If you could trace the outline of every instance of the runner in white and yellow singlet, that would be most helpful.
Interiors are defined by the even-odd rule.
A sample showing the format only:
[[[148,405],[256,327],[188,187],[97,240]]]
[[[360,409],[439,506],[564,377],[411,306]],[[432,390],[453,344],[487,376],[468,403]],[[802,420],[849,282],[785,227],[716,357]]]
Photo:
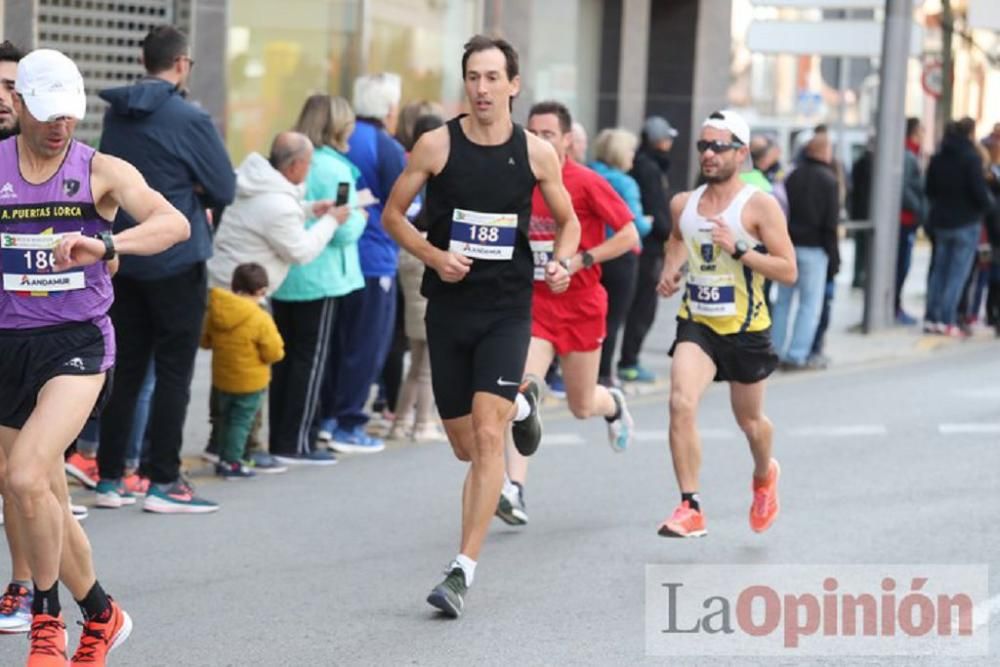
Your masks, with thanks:
[[[775,200],[739,179],[740,166],[748,159],[749,128],[744,119],[729,110],[712,113],[704,123],[697,145],[704,185],[693,191],[678,194],[671,200],[671,215],[676,222],[667,243],[664,269],[658,289],[662,296],[670,296],[684,287],[683,303],[678,315],[677,337],[672,349],[669,440],[674,467],[682,500],[671,516],[661,524],[657,532],[664,537],[695,537],[707,534],[705,520],[697,490],[701,456],[696,419],[700,399],[713,380],[729,382],[734,416],[749,443],[754,463],[750,525],[755,532],[763,532],[774,522],[779,510],[777,483],[781,468],[771,455],[773,427],[763,411],[765,381],[779,363],[771,345],[769,313],[764,301],[763,285],[765,278],[790,285],[796,278],[795,256],[783,213]],[[687,264],[686,280],[681,270]]]

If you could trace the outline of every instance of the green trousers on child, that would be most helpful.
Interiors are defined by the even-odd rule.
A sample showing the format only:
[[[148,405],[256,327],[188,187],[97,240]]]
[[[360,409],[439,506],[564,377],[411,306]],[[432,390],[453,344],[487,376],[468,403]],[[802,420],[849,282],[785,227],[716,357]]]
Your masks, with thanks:
[[[255,417],[262,404],[265,390],[243,394],[235,394],[222,391],[213,387],[211,391],[211,401],[217,412],[212,431],[212,449],[219,453],[221,462],[232,463],[241,461],[246,443],[254,423]]]

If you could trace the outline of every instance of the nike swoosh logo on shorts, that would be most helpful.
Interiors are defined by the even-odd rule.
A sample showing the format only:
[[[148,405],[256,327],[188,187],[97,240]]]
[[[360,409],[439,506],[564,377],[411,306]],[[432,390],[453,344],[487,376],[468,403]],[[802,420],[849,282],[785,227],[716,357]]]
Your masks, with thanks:
[[[497,386],[519,386],[520,383],[515,381],[506,381],[500,376],[497,380]]]

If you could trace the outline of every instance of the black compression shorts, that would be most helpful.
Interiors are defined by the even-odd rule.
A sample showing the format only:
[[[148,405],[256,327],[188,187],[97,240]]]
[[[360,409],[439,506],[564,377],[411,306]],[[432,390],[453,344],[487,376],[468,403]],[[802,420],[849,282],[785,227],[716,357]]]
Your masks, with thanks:
[[[428,305],[426,316],[427,337],[434,394],[441,419],[453,419],[471,414],[473,395],[478,392],[490,393],[514,402],[523,375],[531,334],[531,307],[524,309],[491,311],[458,307],[450,303],[441,303],[431,299]]]
[[[61,375],[99,375],[106,356],[105,336],[99,327],[91,323],[74,323],[36,329],[16,330],[0,330],[0,425],[19,430],[23,427],[36,405],[38,393],[49,380]],[[96,417],[110,394],[112,373],[109,368],[101,393],[93,410]]]
[[[746,384],[752,384],[763,380],[770,376],[776,368],[779,360],[771,345],[770,330],[723,335],[717,333],[707,326],[698,322],[677,318],[677,337],[670,351],[670,356],[674,354],[677,344],[681,342],[690,342],[699,346],[713,361],[717,370],[714,380],[718,382],[736,382]]]

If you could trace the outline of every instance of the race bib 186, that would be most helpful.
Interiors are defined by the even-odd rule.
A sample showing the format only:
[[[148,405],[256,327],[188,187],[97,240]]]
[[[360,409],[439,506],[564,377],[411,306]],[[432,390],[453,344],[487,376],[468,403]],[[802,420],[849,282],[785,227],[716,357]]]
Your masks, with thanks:
[[[689,277],[687,285],[688,295],[688,305],[692,314],[713,317],[731,316],[736,314],[735,299],[735,290],[733,279],[729,276],[700,276],[696,277]]]
[[[20,234],[0,233],[0,266],[2,264],[3,290],[15,292],[29,292],[40,295],[47,293],[83,289],[86,285],[83,269],[56,273],[54,266],[55,260],[53,251],[66,234]]]
[[[518,218],[516,214],[484,213],[459,209],[454,209],[449,247],[450,251],[475,259],[492,260],[512,260],[517,234]]]

